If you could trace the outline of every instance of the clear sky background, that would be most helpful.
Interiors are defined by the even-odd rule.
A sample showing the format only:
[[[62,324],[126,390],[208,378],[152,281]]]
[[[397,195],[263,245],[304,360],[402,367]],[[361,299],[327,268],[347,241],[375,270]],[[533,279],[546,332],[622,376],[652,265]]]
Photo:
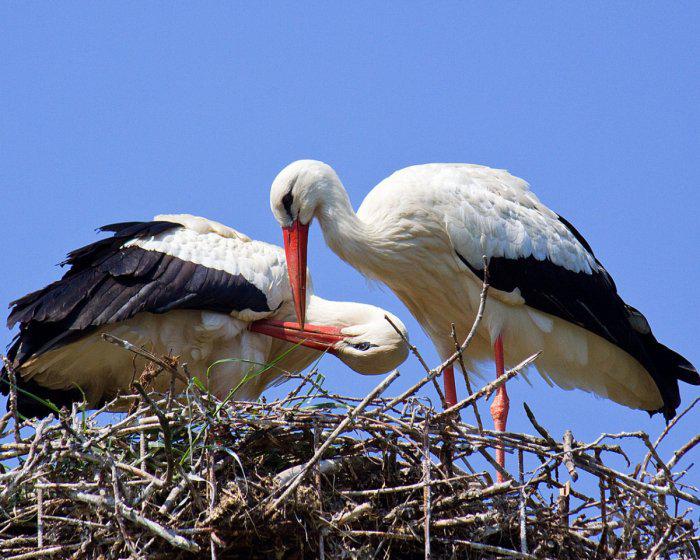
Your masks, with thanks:
[[[282,237],[267,205],[270,182],[283,166],[296,158],[319,158],[336,167],[356,207],[374,184],[398,168],[422,162],[470,162],[505,168],[529,181],[542,201],[577,225],[613,276],[624,298],[646,314],[658,338],[700,365],[698,338],[700,269],[698,243],[700,91],[700,9],[697,3],[469,3],[359,3],[346,4],[269,2],[192,5],[105,3],[20,4],[0,3],[0,302],[6,303],[57,278],[62,271],[54,266],[69,250],[96,239],[93,228],[110,222],[147,219],[162,212],[188,212],[219,220],[257,238],[280,244]],[[534,375],[532,388],[522,381],[510,383],[512,429],[532,431],[520,405],[525,399],[556,436],[571,427],[577,438],[591,440],[602,432],[643,429],[657,436],[664,420],[577,392],[550,388]],[[312,230],[310,263],[317,292],[327,298],[365,301],[386,307],[406,321],[413,340],[433,365],[438,359],[424,333],[388,289],[371,285],[326,249],[317,226]],[[331,389],[362,395],[380,380],[358,376],[329,357],[321,363]],[[696,433],[700,415],[696,409],[669,438],[664,457]],[[411,385],[423,373],[416,361],[409,359],[394,390]],[[696,387],[682,386],[685,403],[700,395]],[[0,329],[3,348],[13,333]]]

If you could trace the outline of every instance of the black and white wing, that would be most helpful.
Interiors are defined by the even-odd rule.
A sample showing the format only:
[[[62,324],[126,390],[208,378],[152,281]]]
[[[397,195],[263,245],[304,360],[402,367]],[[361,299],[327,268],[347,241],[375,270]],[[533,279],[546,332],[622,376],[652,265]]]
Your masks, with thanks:
[[[28,359],[73,341],[101,326],[124,321],[139,313],[161,314],[176,309],[194,309],[226,313],[246,321],[261,319],[273,313],[289,296],[284,254],[278,247],[253,240],[221,224],[189,215],[165,215],[148,222],[127,222],[104,226],[99,230],[113,232],[112,236],[71,252],[63,264],[71,267],[60,280],[13,302],[7,324],[10,328],[19,323],[20,330],[7,355],[17,367]]]
[[[652,376],[663,398],[665,415],[671,415],[680,402],[678,379],[698,385],[700,379],[692,365],[681,356],[657,341],[643,315],[623,301],[612,278],[595,256],[590,246],[579,232],[566,220],[543,205],[529,189],[527,183],[503,171],[471,166],[466,170],[457,166],[454,172],[457,177],[452,183],[455,197],[454,204],[444,208],[447,230],[457,258],[481,280],[483,276],[483,255],[488,259],[489,284],[504,295],[504,300],[515,304],[519,301],[532,308],[558,317],[592,332],[617,346],[635,358]]]

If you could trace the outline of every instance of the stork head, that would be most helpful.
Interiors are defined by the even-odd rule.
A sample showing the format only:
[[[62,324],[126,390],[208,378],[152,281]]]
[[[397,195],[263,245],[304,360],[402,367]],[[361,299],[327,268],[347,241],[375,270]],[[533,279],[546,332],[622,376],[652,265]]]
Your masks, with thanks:
[[[340,182],[333,168],[322,162],[314,160],[298,160],[288,165],[277,175],[272,184],[270,195],[270,203],[273,214],[282,227],[289,227],[296,221],[303,225],[309,225],[312,220],[317,209],[334,186]]]
[[[309,323],[302,327],[297,322],[286,322],[264,319],[251,324],[250,330],[334,355],[355,371],[362,374],[383,374],[399,366],[407,358],[408,350],[406,342],[408,335],[404,325],[398,318],[382,309],[366,304],[343,302],[333,302],[312,296],[309,308]]]
[[[403,323],[395,316],[382,309],[370,305],[351,303],[349,308],[339,315],[336,320],[340,322],[339,330],[344,338],[333,348],[333,353],[354,371],[363,374],[382,374],[394,369],[404,362],[408,354],[408,333]],[[346,327],[341,325],[350,322]]]
[[[297,317],[301,327],[305,322],[306,282],[308,231],[312,219],[327,198],[334,195],[347,196],[343,189],[338,189],[340,182],[334,170],[326,164],[316,160],[299,160],[290,164],[279,173],[273,182],[270,195],[270,203],[273,214],[282,228],[287,264]]]

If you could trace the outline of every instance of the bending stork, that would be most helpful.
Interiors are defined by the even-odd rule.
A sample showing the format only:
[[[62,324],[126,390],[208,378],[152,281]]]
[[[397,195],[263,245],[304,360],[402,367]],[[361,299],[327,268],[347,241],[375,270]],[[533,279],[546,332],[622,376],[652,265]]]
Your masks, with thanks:
[[[580,388],[629,407],[662,413],[671,419],[680,403],[678,380],[700,385],[700,377],[694,367],[682,357],[656,340],[644,316],[621,299],[611,278],[580,233],[569,222],[542,204],[524,181],[502,170],[467,164],[433,164],[414,166],[395,172],[369,192],[356,215],[346,191],[331,166],[317,161],[303,160],[292,163],[280,172],[271,187],[271,208],[284,233],[288,264],[299,322],[305,321],[304,299],[308,226],[316,217],[329,247],[339,256],[367,276],[385,282],[407,306],[433,341],[442,359],[447,359],[455,349],[450,335],[452,322],[463,338],[475,319],[483,277],[483,255],[488,259],[490,295],[479,330],[468,353],[472,362],[488,359],[493,348],[498,376],[506,365],[514,365],[539,350],[544,350],[536,365],[542,375],[565,389]],[[498,391],[491,409],[496,429],[505,430],[509,401],[504,384]],[[457,402],[452,369],[445,371],[444,381],[448,404]],[[502,466],[505,458],[501,449],[498,459]]]
[[[7,327],[19,324],[20,330],[7,355],[18,373],[18,407],[25,416],[41,416],[50,413],[32,394],[62,407],[85,397],[92,408],[129,389],[134,373],[142,370],[144,362],[100,338],[105,332],[161,355],[178,355],[201,379],[215,361],[208,380],[212,393],[223,399],[248,375],[263,370],[243,384],[234,396],[239,399],[256,398],[264,388],[287,371],[301,371],[323,352],[334,354],[354,370],[364,374],[383,373],[398,366],[408,354],[403,339],[384,318],[387,314],[403,330],[402,322],[382,309],[358,303],[331,302],[309,293],[305,302],[310,323],[301,327],[294,321],[294,309],[283,251],[278,247],[252,239],[216,222],[188,215],[160,215],[151,222],[118,223],[100,228],[115,234],[70,253],[65,263],[71,267],[61,280],[13,302]],[[165,391],[170,381],[162,374],[154,380],[154,388]],[[262,368],[280,356],[285,356],[268,369]],[[7,383],[2,383],[2,391],[7,394]],[[185,387],[179,382],[176,391]]]

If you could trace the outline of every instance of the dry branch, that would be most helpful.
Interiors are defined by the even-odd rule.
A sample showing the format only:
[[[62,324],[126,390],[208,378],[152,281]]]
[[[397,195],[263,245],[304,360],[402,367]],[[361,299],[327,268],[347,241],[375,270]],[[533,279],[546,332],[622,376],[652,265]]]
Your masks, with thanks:
[[[640,432],[604,434],[590,443],[576,441],[569,433],[557,443],[530,413],[537,435],[481,430],[462,422],[455,412],[485,398],[507,375],[477,391],[450,412],[435,411],[425,400],[381,397],[397,374],[392,374],[364,399],[331,394],[308,376],[299,376],[300,385],[314,390],[301,401],[299,386],[278,401],[221,403],[191,383],[182,399],[137,390],[132,413],[116,417],[70,415],[57,420],[27,421],[16,443],[11,419],[1,424],[0,521],[0,558],[244,558],[355,557],[423,558],[482,557],[588,559],[698,557],[697,526],[687,505],[698,501],[697,490],[683,483],[685,470],[698,443],[697,436],[678,449],[664,466],[645,471],[650,459],[662,461],[647,435]],[[468,472],[466,456],[489,457],[500,443],[518,455],[518,472],[502,484],[492,484],[489,464],[481,459],[481,471]],[[605,457],[618,455],[623,448],[604,443],[612,439],[621,444],[643,440],[647,453],[625,471],[616,470]],[[565,485],[556,479],[559,468],[579,476]]]

